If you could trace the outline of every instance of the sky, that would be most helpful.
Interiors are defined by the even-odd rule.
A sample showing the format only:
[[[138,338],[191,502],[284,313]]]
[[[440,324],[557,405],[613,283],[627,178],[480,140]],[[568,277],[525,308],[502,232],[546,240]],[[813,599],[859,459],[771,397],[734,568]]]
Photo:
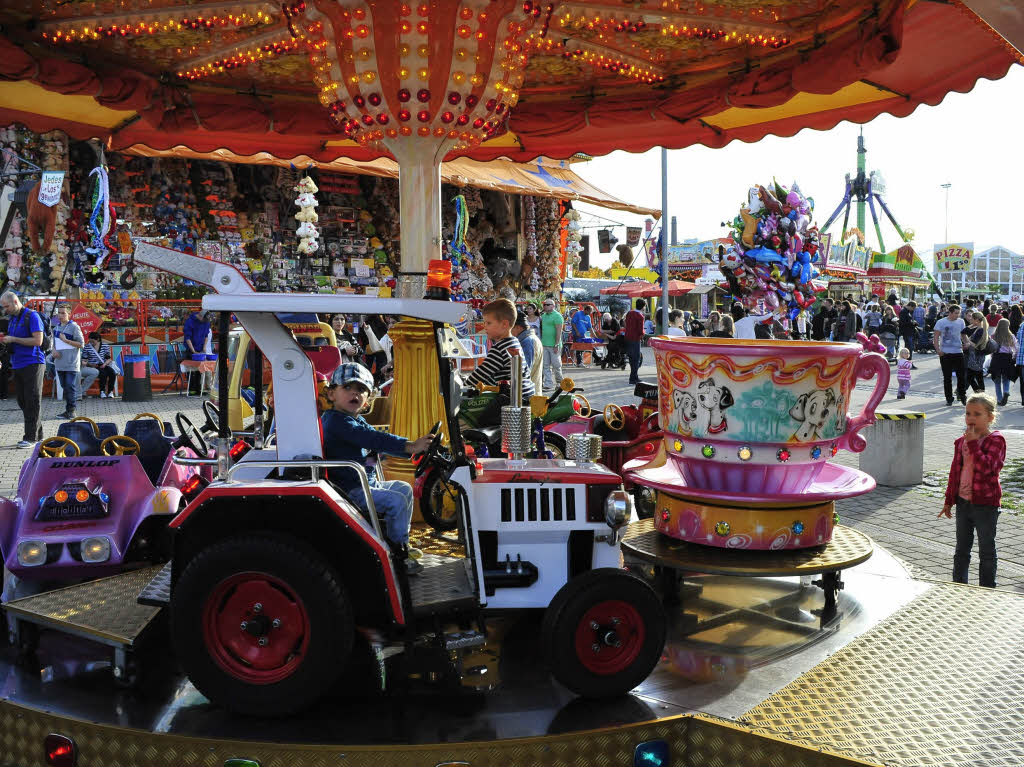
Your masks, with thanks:
[[[1016,66],[1000,81],[981,80],[969,94],[950,93],[937,107],[922,106],[904,119],[884,114],[863,126],[867,156],[867,171],[881,170],[888,189],[883,197],[902,228],[915,230],[914,246],[928,264],[934,244],[946,241],[946,192],[941,185],[948,182],[948,234],[950,242],[974,242],[977,252],[997,244],[1024,255],[1024,190],[1019,201],[1013,191],[1024,179],[1024,67]],[[725,237],[729,231],[719,224],[736,216],[751,184],[769,185],[773,177],[787,187],[797,180],[803,193],[815,199],[814,222],[822,226],[842,199],[846,173],[856,174],[858,125],[845,122],[828,131],[804,130],[790,138],[768,137],[752,145],[735,141],[720,150],[697,146],[668,152],[668,216],[677,216],[678,239]],[[661,208],[661,149],[639,154],[618,152],[573,166],[574,171],[597,187],[621,199],[646,207]],[[583,213],[593,213],[623,225],[642,225],[643,217],[580,204],[575,206]],[[597,254],[596,230],[590,230],[592,265],[607,269],[617,254]],[[901,240],[879,209],[886,249],[892,251]],[[878,247],[869,210],[866,231],[869,246]],[[614,231],[620,242],[625,242],[624,227]],[[829,230],[838,236],[842,217]],[[855,206],[850,226],[856,225]]]

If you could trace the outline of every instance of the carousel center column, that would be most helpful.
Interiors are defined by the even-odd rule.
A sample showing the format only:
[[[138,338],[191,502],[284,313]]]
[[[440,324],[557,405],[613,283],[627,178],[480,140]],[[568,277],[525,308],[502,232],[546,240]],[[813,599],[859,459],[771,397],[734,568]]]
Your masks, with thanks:
[[[440,258],[441,232],[441,184],[440,163],[449,143],[441,140],[432,147],[424,140],[414,142],[396,139],[384,142],[398,162],[400,170],[401,274],[396,277],[399,298],[422,298],[425,292],[427,268],[430,260]],[[423,435],[439,420],[446,426],[443,400],[440,394],[439,377],[440,373],[432,322],[407,318],[396,324],[388,333],[392,341],[395,377],[392,385],[390,427],[391,433],[415,439]],[[382,462],[386,478],[413,482],[415,467],[408,458],[389,456]]]

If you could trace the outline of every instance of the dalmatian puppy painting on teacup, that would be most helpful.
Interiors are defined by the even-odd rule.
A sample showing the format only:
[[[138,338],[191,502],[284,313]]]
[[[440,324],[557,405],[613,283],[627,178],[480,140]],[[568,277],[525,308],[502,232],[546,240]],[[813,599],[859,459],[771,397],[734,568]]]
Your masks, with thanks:
[[[825,438],[822,433],[826,425],[834,416],[837,404],[837,398],[835,392],[830,388],[823,390],[816,390],[800,395],[796,403],[789,411],[790,416],[801,424],[789,441],[808,442]]]
[[[692,435],[692,424],[697,415],[697,403],[695,398],[691,393],[675,389],[672,393],[673,408],[668,429],[687,436]]]
[[[735,404],[733,396],[728,386],[718,386],[714,378],[709,378],[698,384],[696,400],[697,400],[698,410],[693,430],[695,434],[702,436],[721,433],[727,431],[728,425],[724,411]]]

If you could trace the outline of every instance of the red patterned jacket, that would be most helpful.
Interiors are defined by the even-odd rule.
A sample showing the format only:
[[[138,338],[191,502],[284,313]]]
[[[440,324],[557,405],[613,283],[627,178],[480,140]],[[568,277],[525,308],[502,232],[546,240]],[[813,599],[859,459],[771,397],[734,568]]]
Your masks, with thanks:
[[[967,442],[967,448],[974,459],[974,470],[972,488],[972,503],[985,506],[998,506],[1001,499],[1000,473],[1005,461],[1006,446],[1005,439],[998,431],[993,431],[985,438]],[[950,471],[944,501],[951,506],[955,505],[959,492],[960,476],[963,464],[962,447],[966,437],[962,436],[955,441],[954,457]]]

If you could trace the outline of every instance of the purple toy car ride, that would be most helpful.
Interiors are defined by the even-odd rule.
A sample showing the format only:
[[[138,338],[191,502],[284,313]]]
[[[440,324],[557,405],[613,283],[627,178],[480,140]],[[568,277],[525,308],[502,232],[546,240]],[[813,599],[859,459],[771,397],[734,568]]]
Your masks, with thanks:
[[[10,576],[4,583],[3,602],[81,580],[115,574],[135,564],[158,563],[170,559],[165,526],[179,510],[197,469],[176,464],[171,459],[179,449],[191,457],[208,456],[207,441],[182,412],[176,416],[180,436],[175,438],[171,424],[150,413],[143,413],[128,422],[120,435],[114,423],[98,424],[85,417],[60,424],[57,435],[40,441],[20,471],[16,498],[0,498],[0,556]]]

